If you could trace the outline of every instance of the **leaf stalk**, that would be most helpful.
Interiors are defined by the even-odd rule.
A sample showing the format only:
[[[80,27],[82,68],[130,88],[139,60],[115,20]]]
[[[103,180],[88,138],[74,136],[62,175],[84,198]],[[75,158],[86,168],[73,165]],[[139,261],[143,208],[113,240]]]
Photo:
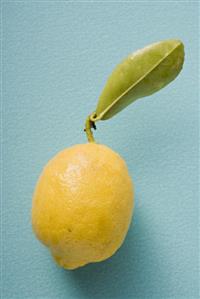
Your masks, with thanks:
[[[92,142],[95,143],[95,140],[93,135],[92,128],[95,129],[96,129],[96,126],[94,121],[92,120],[91,119],[91,115],[90,115],[86,118],[85,127],[84,131],[85,131],[87,136],[88,142]]]

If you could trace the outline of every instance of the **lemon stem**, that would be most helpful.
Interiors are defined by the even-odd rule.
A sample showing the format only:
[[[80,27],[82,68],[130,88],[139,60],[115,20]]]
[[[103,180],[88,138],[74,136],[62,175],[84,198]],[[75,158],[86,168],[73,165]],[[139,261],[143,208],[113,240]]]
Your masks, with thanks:
[[[96,127],[94,121],[91,120],[90,115],[89,115],[86,120],[85,124],[85,128],[84,131],[86,132],[87,138],[89,142],[95,142],[95,140],[92,132],[92,128],[96,129]]]

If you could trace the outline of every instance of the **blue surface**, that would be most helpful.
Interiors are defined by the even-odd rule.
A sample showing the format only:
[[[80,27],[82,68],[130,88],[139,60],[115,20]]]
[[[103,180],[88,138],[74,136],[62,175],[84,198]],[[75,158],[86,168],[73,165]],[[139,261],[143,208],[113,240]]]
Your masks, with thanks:
[[[198,124],[198,2],[101,2],[97,3],[83,2],[39,1],[11,2],[7,1],[2,4],[3,8],[3,160],[2,242],[3,257],[2,274],[2,299],[26,299],[111,299],[198,298]],[[115,65],[129,53],[153,42],[170,38],[179,38],[185,43],[186,59],[182,73],[173,83],[151,97],[140,100],[109,121],[98,123],[98,129],[95,136],[98,141],[106,144],[121,154],[127,163],[136,188],[136,207],[133,221],[124,245],[111,259],[70,272],[57,267],[52,260],[47,249],[36,240],[31,229],[30,216],[32,195],[36,181],[44,165],[58,151],[73,144],[87,142],[82,129],[86,116],[93,110],[106,79]]]

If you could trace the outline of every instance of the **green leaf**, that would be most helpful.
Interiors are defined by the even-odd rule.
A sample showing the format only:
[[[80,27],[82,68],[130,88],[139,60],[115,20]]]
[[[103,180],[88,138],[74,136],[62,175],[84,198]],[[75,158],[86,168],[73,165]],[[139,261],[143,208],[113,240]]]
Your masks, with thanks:
[[[181,41],[177,40],[166,40],[148,46],[131,54],[116,67],[110,76],[103,90],[98,102],[96,110],[91,117],[93,121],[109,119],[129,105],[137,99],[148,96],[159,90],[174,80],[181,70],[184,59],[184,47]]]

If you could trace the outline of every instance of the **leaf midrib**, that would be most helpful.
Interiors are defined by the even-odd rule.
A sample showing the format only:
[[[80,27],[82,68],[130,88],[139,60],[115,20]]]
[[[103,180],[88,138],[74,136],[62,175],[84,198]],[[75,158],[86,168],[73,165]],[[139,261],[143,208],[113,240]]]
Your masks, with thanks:
[[[110,105],[101,113],[95,119],[95,121],[97,121],[101,119],[117,102],[133,88],[138,84],[148,75],[155,69],[174,51],[181,45],[180,41],[179,44],[170,51],[166,56],[161,59],[146,73],[133,84],[117,98],[113,101],[111,105]]]

